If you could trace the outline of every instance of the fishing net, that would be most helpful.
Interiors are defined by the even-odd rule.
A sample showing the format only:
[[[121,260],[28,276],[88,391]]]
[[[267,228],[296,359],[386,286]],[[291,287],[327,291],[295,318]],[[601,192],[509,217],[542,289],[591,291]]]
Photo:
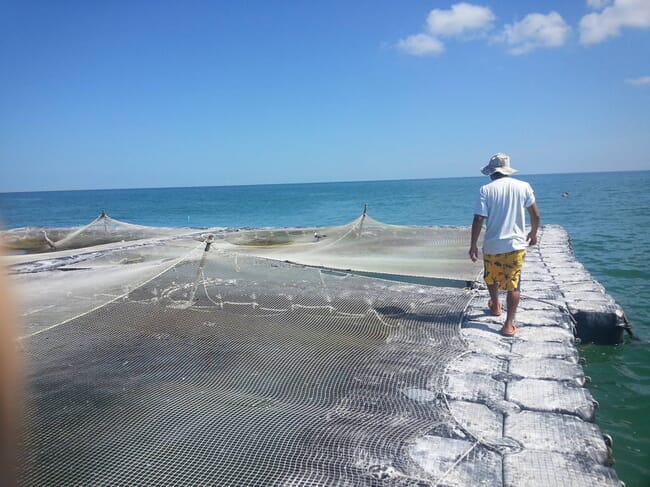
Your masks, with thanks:
[[[123,296],[165,270],[174,262],[186,258],[192,251],[203,251],[206,239],[210,240],[213,253],[227,253],[236,257],[253,256],[323,269],[340,270],[357,275],[421,284],[464,288],[477,280],[482,266],[471,262],[465,254],[470,230],[465,227],[416,227],[388,225],[375,220],[364,214],[345,226],[285,229],[228,230],[219,228],[203,231],[149,227],[120,222],[103,214],[91,223],[75,230],[68,229],[66,236],[57,241],[54,249],[38,254],[12,255],[9,260],[16,275],[14,281],[18,288],[22,309],[26,310],[25,333],[29,334],[73,318]],[[43,232],[34,229],[31,234],[37,236]]]
[[[464,285],[477,279],[482,267],[471,263],[467,255],[470,238],[469,227],[418,227],[390,225],[378,221],[364,214],[345,226],[308,229],[287,229],[255,230],[230,233],[224,236],[225,241],[237,247],[237,252],[308,265],[349,271],[382,277],[407,276],[452,281]],[[456,283],[446,282],[452,286]]]
[[[470,236],[468,227],[418,227],[391,225],[374,220],[364,212],[360,217],[345,225],[328,227],[239,230],[213,229],[199,236],[196,230],[173,228],[148,227],[115,220],[104,213],[90,223],[77,229],[14,229],[0,234],[3,244],[11,250],[27,253],[87,249],[92,253],[97,245],[161,239],[193,235],[202,238],[211,231],[215,239],[214,246],[225,250],[311,266],[351,271],[377,277],[405,276],[433,280],[427,283],[464,285],[477,279],[480,268],[469,261],[466,251]],[[76,252],[49,256],[60,265],[87,259],[87,255]],[[48,259],[27,257],[12,262],[39,262],[40,267],[31,270],[41,270],[50,263]]]
[[[110,217],[103,211],[96,219],[86,225],[76,229],[64,228],[21,228],[0,232],[0,235],[3,245],[11,251],[20,251],[28,253],[85,248],[107,243],[131,241],[150,238],[157,238],[188,233],[187,229],[151,227],[123,222]]]
[[[26,371],[18,485],[104,485],[460,486],[467,485],[617,485],[614,471],[602,465],[608,452],[596,428],[586,428],[577,411],[594,412],[586,394],[557,370],[559,362],[575,376],[575,350],[561,321],[569,318],[554,308],[541,319],[529,310],[520,337],[511,343],[492,332],[482,303],[466,310],[479,291],[468,289],[483,268],[466,257],[470,228],[394,226],[375,221],[365,213],[347,225],[313,228],[198,231],[148,228],[115,221],[104,215],[85,227],[68,231],[45,253],[9,256],[23,320],[20,341]],[[541,305],[554,307],[560,290],[550,285],[549,265],[533,253],[529,288]],[[567,428],[578,432],[576,442],[555,442]],[[545,365],[542,374],[521,363],[523,356]],[[523,407],[536,415],[509,414]],[[466,343],[459,333],[464,319]]]
[[[136,257],[153,254],[158,246],[116,251],[89,259],[67,273],[81,279],[85,272],[86,294],[94,287],[90,276],[105,275],[111,267],[152,265],[131,275],[133,286],[121,293],[115,288],[102,305],[61,321],[63,315],[35,324],[20,342],[26,354],[27,386],[20,485],[430,485],[437,476],[423,469],[410,452],[420,437],[458,439],[442,393],[446,365],[466,349],[459,335],[459,325],[470,295],[465,289],[446,287],[432,288],[294,264],[234,251],[218,239],[208,252],[203,243],[190,240],[175,243],[165,257]],[[475,447],[470,456],[494,454]],[[317,247],[331,236],[308,244]]]

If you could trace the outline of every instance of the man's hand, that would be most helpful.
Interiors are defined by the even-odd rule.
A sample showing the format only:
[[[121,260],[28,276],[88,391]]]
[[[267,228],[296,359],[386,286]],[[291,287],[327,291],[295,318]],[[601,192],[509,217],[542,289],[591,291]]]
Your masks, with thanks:
[[[474,245],[470,247],[469,252],[469,256],[473,262],[476,262],[478,259],[478,247],[475,245]]]
[[[471,233],[471,239],[469,252],[469,256],[474,263],[478,260],[478,242],[482,227],[483,223],[485,217],[475,214],[473,219]]]
[[[531,230],[527,236],[527,241],[529,241],[529,245],[533,246],[537,244],[537,231],[540,226],[540,213],[536,203],[534,203],[529,207],[527,209],[531,219]]]

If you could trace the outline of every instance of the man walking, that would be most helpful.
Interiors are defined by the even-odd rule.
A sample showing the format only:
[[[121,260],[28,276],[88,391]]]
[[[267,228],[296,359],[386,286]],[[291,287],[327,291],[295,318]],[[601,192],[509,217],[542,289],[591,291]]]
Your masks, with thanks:
[[[516,333],[515,316],[520,297],[520,277],[525,255],[527,243],[531,246],[537,244],[537,233],[540,223],[540,215],[531,186],[527,183],[511,177],[517,171],[510,166],[510,158],[507,154],[496,153],[481,172],[491,178],[491,182],[481,187],[474,211],[469,256],[475,263],[478,258],[478,241],[483,225],[483,221],[487,218],[485,238],[483,245],[484,277],[490,296],[488,306],[495,317],[501,315],[502,305],[499,299],[499,289],[507,290],[507,316],[500,333],[506,336],[512,336]],[[526,209],[530,215],[531,229],[529,233],[525,233],[525,217]]]

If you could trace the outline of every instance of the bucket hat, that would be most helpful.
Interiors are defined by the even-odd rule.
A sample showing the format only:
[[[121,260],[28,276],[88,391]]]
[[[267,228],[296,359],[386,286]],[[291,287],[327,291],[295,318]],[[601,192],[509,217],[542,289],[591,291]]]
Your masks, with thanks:
[[[490,176],[495,173],[498,172],[505,175],[509,175],[513,174],[518,171],[510,166],[510,157],[506,154],[501,153],[497,153],[491,157],[488,164],[481,169],[481,172],[485,175]]]

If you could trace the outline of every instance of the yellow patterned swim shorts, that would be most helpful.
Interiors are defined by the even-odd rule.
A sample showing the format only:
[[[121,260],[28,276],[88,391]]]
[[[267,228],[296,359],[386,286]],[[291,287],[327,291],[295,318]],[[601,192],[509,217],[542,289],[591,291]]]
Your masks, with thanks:
[[[501,254],[483,255],[484,261],[484,279],[487,285],[491,285],[499,282],[501,290],[514,291],[520,291],[520,278],[526,252],[526,250],[518,250],[516,251]]]

